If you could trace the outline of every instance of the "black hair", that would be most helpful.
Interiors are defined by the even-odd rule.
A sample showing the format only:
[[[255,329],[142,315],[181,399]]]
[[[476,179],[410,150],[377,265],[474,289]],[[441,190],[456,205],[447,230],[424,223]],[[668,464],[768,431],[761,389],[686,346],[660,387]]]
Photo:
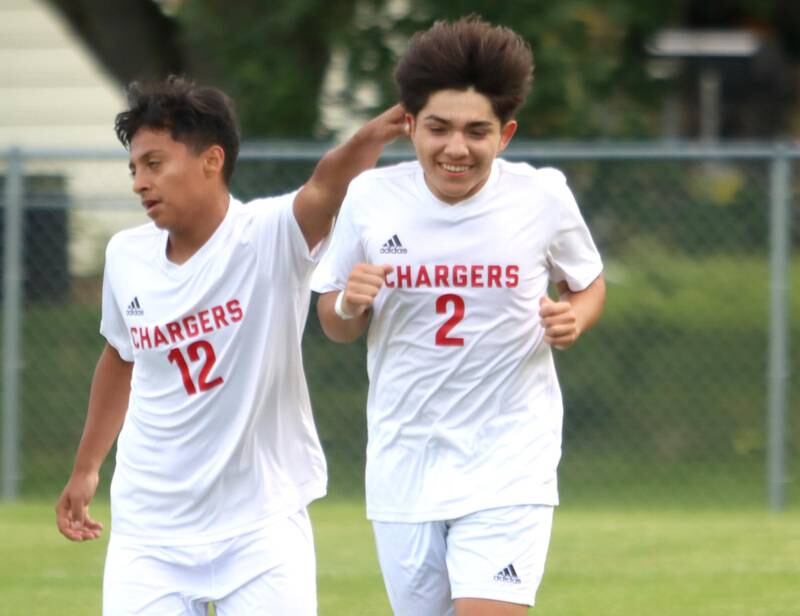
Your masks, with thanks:
[[[169,131],[173,139],[183,143],[196,154],[213,145],[219,145],[226,154],[222,171],[224,183],[229,186],[239,152],[240,135],[233,103],[225,93],[216,88],[198,85],[187,79],[177,76],[170,76],[166,80],[148,83],[132,82],[127,89],[128,109],[118,114],[115,120],[115,132],[121,143],[129,150],[132,139],[141,128]]]
[[[529,45],[517,34],[508,28],[489,24],[474,14],[453,22],[437,21],[430,29],[416,33],[411,39],[408,49],[399,60],[394,75],[401,102],[408,112],[416,116],[434,92],[446,89],[466,90],[472,87],[490,100],[494,112],[503,125],[510,120],[527,97],[533,81],[533,55]]]

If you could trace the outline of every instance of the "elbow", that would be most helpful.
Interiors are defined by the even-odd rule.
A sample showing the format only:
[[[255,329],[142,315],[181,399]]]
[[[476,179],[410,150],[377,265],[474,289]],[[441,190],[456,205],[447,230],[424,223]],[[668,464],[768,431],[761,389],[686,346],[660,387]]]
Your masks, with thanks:
[[[320,322],[323,332],[329,340],[333,342],[343,344],[351,342],[355,340],[357,336],[354,337],[348,336],[346,332],[341,328],[337,327],[329,321],[336,318],[335,316],[330,319],[325,319],[320,314]]]

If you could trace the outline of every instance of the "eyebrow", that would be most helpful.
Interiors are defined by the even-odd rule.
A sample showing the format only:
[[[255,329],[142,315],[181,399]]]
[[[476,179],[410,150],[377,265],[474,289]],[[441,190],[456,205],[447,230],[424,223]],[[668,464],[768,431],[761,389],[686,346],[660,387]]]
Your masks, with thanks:
[[[138,161],[144,161],[155,155],[164,154],[160,149],[154,148],[146,151],[138,157]],[[134,171],[134,162],[131,158],[128,165],[129,170]]]
[[[452,122],[446,119],[441,117],[434,114],[429,114],[422,119],[425,121],[431,121],[443,124],[448,126],[452,125]],[[469,128],[488,128],[492,126],[492,122],[488,121],[475,121],[473,122],[469,122],[465,125]]]

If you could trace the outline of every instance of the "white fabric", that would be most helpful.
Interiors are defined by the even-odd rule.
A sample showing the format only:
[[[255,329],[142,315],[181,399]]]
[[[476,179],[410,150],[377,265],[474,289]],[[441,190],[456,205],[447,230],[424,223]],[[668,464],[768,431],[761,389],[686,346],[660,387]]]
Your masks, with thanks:
[[[368,334],[368,438],[366,484],[368,517],[372,520],[414,522],[450,519],[483,509],[522,504],[558,504],[556,471],[561,451],[562,401],[550,347],[544,341],[538,311],[549,281],[566,281],[574,292],[588,287],[602,271],[602,262],[563,175],[554,169],[535,169],[526,164],[497,160],[484,187],[474,196],[453,206],[437,200],[426,186],[421,166],[415,162],[365,172],[351,183],[328,250],[311,281],[313,290],[323,293],[343,289],[355,263],[389,264],[395,268],[376,298]]]
[[[301,340],[310,300],[309,281],[315,262],[292,212],[293,194],[242,204],[232,200],[226,217],[205,245],[181,266],[166,259],[167,233],[151,224],[121,232],[111,239],[106,255],[101,332],[125,360],[134,361],[129,409],[118,441],[116,467],[111,488],[113,529],[116,534],[136,537],[142,542],[166,545],[205,543],[248,532],[273,515],[287,515],[326,493],[326,465],[315,428],[301,358]]]
[[[206,616],[208,603],[214,601],[216,616],[283,616],[290,614],[301,616],[316,615],[316,576],[313,539],[309,517],[304,509],[289,516],[273,520],[262,528],[241,536],[207,544],[183,546],[160,546],[146,545],[112,533],[106,560],[103,590],[103,616]]]
[[[372,522],[380,564],[394,616],[450,616],[454,614],[453,599],[474,598],[530,605],[534,605],[536,593],[542,578],[552,530],[553,506],[524,505],[480,511],[454,520],[419,523]]]

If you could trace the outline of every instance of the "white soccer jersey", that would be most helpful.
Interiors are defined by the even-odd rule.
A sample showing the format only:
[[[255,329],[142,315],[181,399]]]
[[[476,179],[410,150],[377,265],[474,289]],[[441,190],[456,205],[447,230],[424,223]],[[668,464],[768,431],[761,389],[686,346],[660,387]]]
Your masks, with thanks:
[[[391,264],[392,270],[375,300],[368,336],[368,437],[366,483],[368,517],[378,521],[418,522],[456,518],[478,510],[520,504],[558,504],[556,470],[561,451],[562,402],[550,347],[544,341],[538,311],[549,281],[566,281],[573,291],[585,289],[602,271],[601,260],[562,173],[497,159],[486,183],[476,195],[453,206],[441,202],[429,191],[417,161],[369,171],[352,182],[334,231],[331,245],[312,281],[312,288],[321,293],[344,288],[355,263]]]
[[[293,194],[241,204],[232,199],[226,216],[207,243],[185,263],[176,266],[166,258],[167,232],[150,224],[116,234],[108,244],[104,280],[101,332],[125,360],[134,362],[128,411],[118,440],[116,464],[111,490],[113,532],[150,543],[167,544],[205,543],[257,529],[269,516],[293,513],[326,492],[326,465],[314,425],[301,357],[301,340],[310,301],[309,281],[315,262],[292,212]]]

